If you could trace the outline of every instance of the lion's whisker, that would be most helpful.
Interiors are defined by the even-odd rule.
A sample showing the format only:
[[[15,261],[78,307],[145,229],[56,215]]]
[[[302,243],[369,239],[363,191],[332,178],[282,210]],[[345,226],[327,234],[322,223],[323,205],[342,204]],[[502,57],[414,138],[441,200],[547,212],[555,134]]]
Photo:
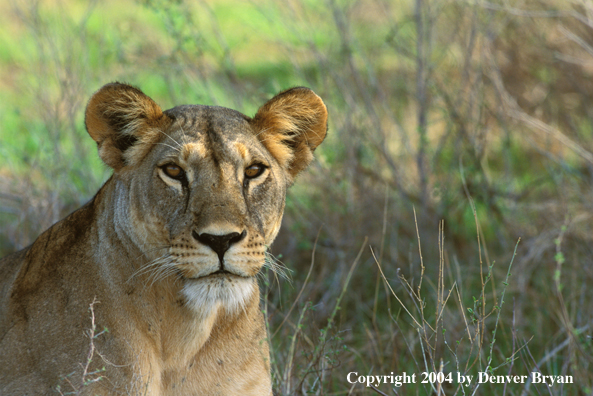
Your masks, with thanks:
[[[156,143],[156,144],[165,146],[170,148],[178,152],[180,151],[180,149],[172,146],[166,143],[160,142],[158,143]]]
[[[291,282],[291,278],[290,274],[291,270],[287,267],[277,258],[270,253],[271,252],[266,251],[265,253],[264,266],[268,268],[276,275],[290,282]]]
[[[141,257],[145,256],[150,253],[152,253],[159,250],[165,249],[169,249],[170,247],[170,245],[158,245],[154,247],[146,249],[146,244],[143,244],[142,247],[143,252],[136,257],[136,260],[140,259]]]
[[[133,273],[127,281],[128,282],[135,277],[148,273],[152,271],[152,275],[149,275],[149,280],[155,272],[158,272],[161,267],[170,265],[175,259],[168,253],[154,260],[143,266]],[[156,267],[156,271],[155,270]]]
[[[180,129],[182,133],[182,138],[181,136],[182,141],[184,144],[188,144],[189,143],[187,135],[183,127],[181,126],[179,126]]]
[[[177,144],[178,148],[177,149],[173,147],[169,146],[170,147],[179,152],[183,147],[183,146],[168,134],[162,130],[159,130],[159,131],[170,139],[176,144]],[[162,142],[161,144],[163,144]]]
[[[165,263],[167,264],[163,265],[162,269],[157,276],[155,276],[151,284],[151,286],[155,283],[165,279],[169,276],[174,274],[176,272],[176,268],[174,267],[174,263]]]

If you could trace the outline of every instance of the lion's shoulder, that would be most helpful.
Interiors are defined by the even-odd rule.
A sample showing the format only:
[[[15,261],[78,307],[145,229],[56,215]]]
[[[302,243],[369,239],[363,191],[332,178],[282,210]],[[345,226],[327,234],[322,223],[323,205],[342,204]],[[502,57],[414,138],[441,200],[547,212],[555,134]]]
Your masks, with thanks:
[[[31,245],[4,258],[0,259],[0,300],[7,303],[8,299],[18,300],[25,305],[28,299],[24,298],[26,294],[37,293],[42,293],[43,284],[50,283],[52,279],[58,279],[67,280],[67,275],[69,268],[77,266],[81,259],[89,249],[89,231],[97,220],[94,208],[93,199],[87,204],[55,224],[40,235]],[[9,304],[1,304],[3,308]]]
[[[9,317],[7,314],[8,306],[7,301],[10,296],[12,288],[15,278],[16,278],[28,252],[30,247],[28,247],[19,251],[0,259],[0,340],[7,329],[8,323],[6,322]]]

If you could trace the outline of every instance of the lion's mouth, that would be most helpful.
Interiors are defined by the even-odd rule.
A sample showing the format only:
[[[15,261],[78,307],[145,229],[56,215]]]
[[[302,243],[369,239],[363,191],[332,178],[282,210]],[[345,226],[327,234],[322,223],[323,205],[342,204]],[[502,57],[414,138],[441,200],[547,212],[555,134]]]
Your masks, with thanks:
[[[223,275],[236,275],[224,269],[220,269],[216,271],[205,276]]]
[[[199,280],[214,277],[220,277],[227,276],[241,278],[249,278],[246,276],[240,275],[233,272],[231,272],[225,269],[220,269],[214,272],[196,277],[187,278],[187,279],[192,280]]]

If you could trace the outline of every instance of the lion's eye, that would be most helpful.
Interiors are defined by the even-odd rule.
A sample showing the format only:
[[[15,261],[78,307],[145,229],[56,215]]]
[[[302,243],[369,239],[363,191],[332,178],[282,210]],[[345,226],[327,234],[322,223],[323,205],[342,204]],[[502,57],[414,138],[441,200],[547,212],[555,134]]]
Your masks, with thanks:
[[[251,179],[259,176],[263,173],[266,168],[264,165],[260,164],[253,164],[245,169],[245,177]]]
[[[163,170],[166,175],[174,179],[178,180],[183,178],[185,174],[185,173],[182,168],[174,164],[167,164],[162,167]]]

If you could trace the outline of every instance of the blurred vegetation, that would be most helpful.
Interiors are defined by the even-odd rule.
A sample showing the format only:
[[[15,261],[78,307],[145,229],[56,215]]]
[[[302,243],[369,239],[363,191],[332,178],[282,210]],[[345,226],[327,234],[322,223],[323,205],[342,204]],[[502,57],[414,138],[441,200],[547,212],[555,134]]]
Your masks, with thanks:
[[[310,86],[325,100],[330,112],[329,134],[314,163],[289,193],[283,230],[272,250],[293,272],[292,284],[269,277],[264,287],[273,353],[274,384],[278,394],[370,394],[371,389],[345,381],[351,370],[363,375],[431,371],[525,375],[538,370],[545,375],[573,375],[574,385],[486,384],[466,388],[453,384],[410,384],[401,388],[379,387],[382,394],[581,395],[593,393],[593,256],[593,0],[464,1],[460,0],[252,0],[103,0],[13,0],[0,3],[0,253],[4,255],[28,245],[43,230],[90,198],[110,173],[97,157],[95,145],[83,129],[85,100],[103,84],[114,80],[134,83],[166,109],[182,103],[217,104],[251,114],[276,92],[294,85]]]

